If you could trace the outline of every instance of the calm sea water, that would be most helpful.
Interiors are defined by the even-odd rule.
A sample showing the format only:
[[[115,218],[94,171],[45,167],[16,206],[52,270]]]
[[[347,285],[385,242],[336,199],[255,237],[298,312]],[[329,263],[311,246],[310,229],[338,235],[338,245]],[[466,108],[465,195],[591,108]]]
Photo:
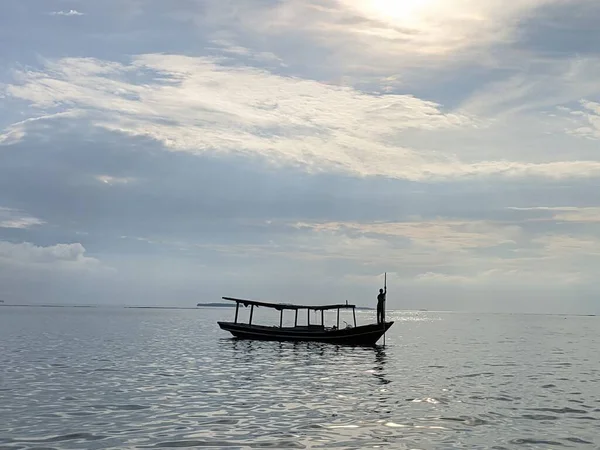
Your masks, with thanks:
[[[324,344],[236,341],[217,327],[216,320],[232,318],[232,309],[175,310],[43,308],[1,307],[0,312],[0,449],[103,449],[196,447],[241,449],[258,448],[356,448],[430,449],[439,448],[600,448],[600,359],[598,355],[600,322],[598,317],[388,312],[395,323],[386,337],[386,348],[348,348]],[[356,314],[360,324],[375,319],[372,311]]]

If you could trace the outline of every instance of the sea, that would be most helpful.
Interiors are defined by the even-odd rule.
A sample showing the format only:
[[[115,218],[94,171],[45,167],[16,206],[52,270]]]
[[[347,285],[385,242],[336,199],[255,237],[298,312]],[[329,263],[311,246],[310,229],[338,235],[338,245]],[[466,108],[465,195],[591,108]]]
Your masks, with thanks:
[[[234,340],[217,326],[217,320],[233,320],[232,308],[146,309],[116,307],[64,308],[1,306],[0,311],[0,449],[144,449],[153,448],[284,449],[509,449],[600,448],[600,317],[579,316],[387,311],[388,319],[396,322],[375,348],[347,347],[315,343],[283,343]],[[374,311],[358,311],[356,317],[358,324],[375,321]],[[254,312],[254,321],[279,321],[261,308]],[[342,322],[353,323],[352,314],[342,316]],[[336,322],[330,313],[324,319]]]

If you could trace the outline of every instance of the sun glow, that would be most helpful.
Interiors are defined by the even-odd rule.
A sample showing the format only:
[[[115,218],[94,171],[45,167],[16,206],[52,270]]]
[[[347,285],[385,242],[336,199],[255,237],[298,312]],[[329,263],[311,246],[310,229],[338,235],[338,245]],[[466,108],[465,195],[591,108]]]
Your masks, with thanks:
[[[361,13],[370,18],[404,26],[416,26],[421,22],[435,13],[441,5],[441,0],[359,0],[361,1],[344,0],[345,3],[350,4]]]

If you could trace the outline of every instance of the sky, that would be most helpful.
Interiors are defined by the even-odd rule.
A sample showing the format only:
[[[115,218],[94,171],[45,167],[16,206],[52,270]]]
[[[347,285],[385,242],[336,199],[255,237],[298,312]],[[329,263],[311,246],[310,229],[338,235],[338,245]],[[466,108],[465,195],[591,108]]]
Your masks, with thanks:
[[[154,0],[9,0],[0,2],[0,298],[7,303],[42,303],[189,306],[226,296],[309,304],[348,302],[372,307],[387,271],[389,309],[600,314],[600,81],[600,2],[593,0],[185,0],[170,2]]]

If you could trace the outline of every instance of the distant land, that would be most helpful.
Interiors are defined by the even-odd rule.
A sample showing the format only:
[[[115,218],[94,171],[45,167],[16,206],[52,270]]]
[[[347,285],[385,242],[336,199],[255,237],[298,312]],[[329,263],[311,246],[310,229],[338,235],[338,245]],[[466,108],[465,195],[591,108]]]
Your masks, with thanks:
[[[218,303],[199,303],[198,302],[197,307],[215,307],[234,308],[236,305],[233,303],[220,303],[216,302]],[[375,310],[375,308],[367,307],[363,307],[357,306],[356,309],[359,310]]]
[[[193,309],[197,309],[193,307],[188,307],[168,306],[124,306],[125,309],[182,309],[186,310]]]
[[[229,307],[227,308],[235,307],[235,304],[231,303],[199,303],[198,302],[197,307]]]
[[[7,304],[3,302],[5,301],[0,301],[0,303],[4,303],[0,306],[9,307],[27,307],[50,308],[96,308],[96,305],[77,305],[67,304],[63,305],[57,304]]]

